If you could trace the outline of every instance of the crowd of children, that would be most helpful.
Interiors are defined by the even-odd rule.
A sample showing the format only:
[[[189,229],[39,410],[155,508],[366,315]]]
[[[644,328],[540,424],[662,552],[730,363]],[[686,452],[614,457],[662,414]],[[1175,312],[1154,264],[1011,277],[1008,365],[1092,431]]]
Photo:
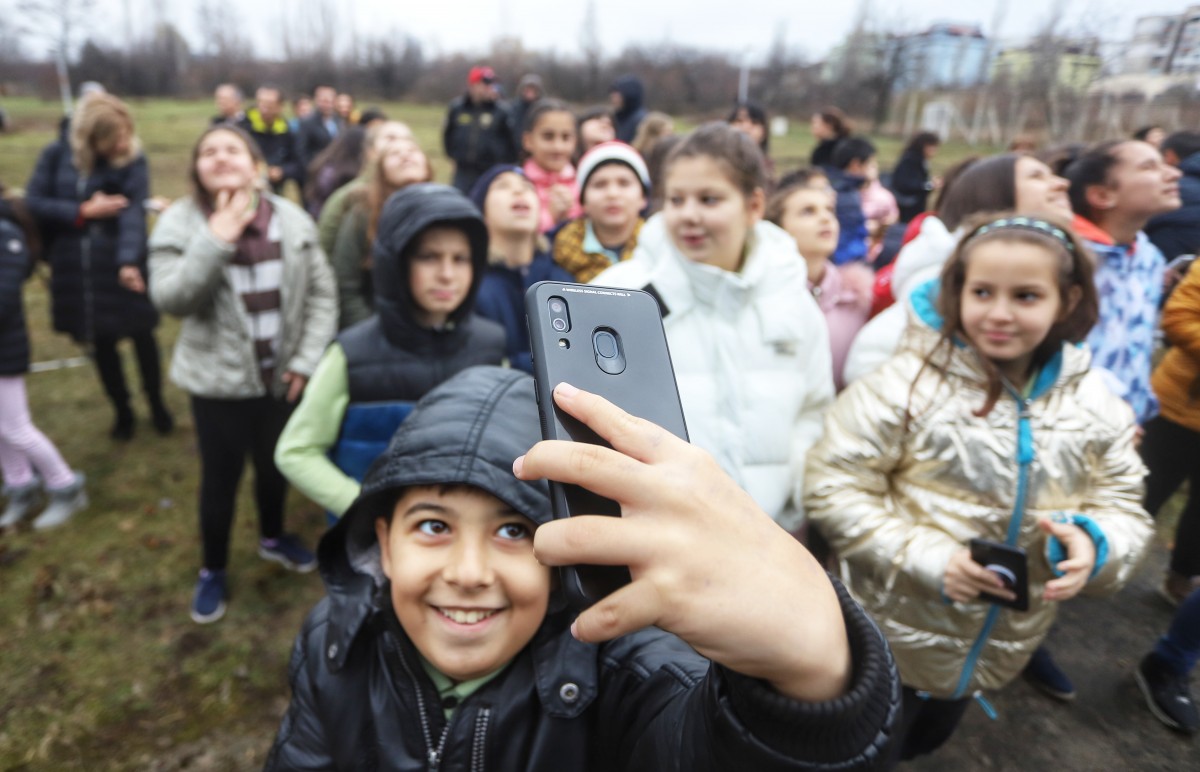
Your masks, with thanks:
[[[56,326],[89,347],[116,415],[112,436],[128,440],[136,425],[114,344],[133,338],[155,428],[168,434],[175,422],[162,403],[154,328],[160,311],[182,319],[169,375],[189,395],[200,459],[201,568],[189,611],[198,624],[226,614],[233,507],[247,455],[253,460],[261,556],[301,573],[319,568],[329,594],[307,618],[292,655],[292,697],[267,768],[626,769],[876,769],[933,752],[951,737],[970,704],[1024,674],[1056,696],[1071,698],[1073,685],[1042,645],[1062,601],[1119,590],[1147,551],[1156,512],[1186,479],[1190,489],[1163,588],[1179,614],[1134,674],[1156,716],[1183,732],[1200,729],[1187,679],[1200,653],[1200,272],[1158,248],[1195,224],[1168,218],[1181,206],[1179,170],[1200,160],[1200,144],[1172,135],[1173,162],[1137,138],[1047,154],[1010,153],[965,161],[941,179],[928,170],[940,138],[921,132],[907,145],[889,190],[870,144],[835,107],[813,115],[813,166],[781,173],[769,158],[769,118],[757,103],[738,103],[726,119],[638,150],[629,142],[671,129],[648,112],[636,77],[613,84],[613,108],[576,113],[527,75],[519,104],[500,106],[491,67],[474,67],[442,133],[456,187],[434,184],[430,161],[404,124],[379,119],[354,132],[353,106],[318,88],[311,116],[289,129],[270,86],[244,114],[226,86],[217,89],[220,114],[196,141],[189,168],[193,192],[170,205],[144,240],[148,172],[127,107],[108,94],[85,97],[59,140],[40,156],[25,199],[0,203],[0,455],[7,504],[0,527],[16,527],[49,499],[33,527],[58,526],[87,504],[83,480],[31,421],[23,383],[30,359],[19,290],[40,247],[52,266]],[[607,441],[605,448],[540,441],[523,293],[543,279],[647,290],[659,301],[691,444],[565,383],[545,396]],[[569,607],[549,567],[579,563],[629,565],[633,582],[583,613]],[[621,504],[623,517],[553,521],[546,479],[582,485]],[[288,482],[329,512],[331,526],[315,553],[283,525]],[[304,209],[271,191],[290,177],[271,155],[289,131],[312,162]],[[982,546],[1021,556],[1017,573],[980,560]],[[1160,333],[1170,349],[1155,369]]]

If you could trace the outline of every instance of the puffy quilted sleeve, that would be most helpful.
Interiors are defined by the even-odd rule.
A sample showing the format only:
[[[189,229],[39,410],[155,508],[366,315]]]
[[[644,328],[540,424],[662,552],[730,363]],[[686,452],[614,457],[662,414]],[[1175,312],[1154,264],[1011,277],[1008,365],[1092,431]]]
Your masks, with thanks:
[[[933,598],[940,597],[945,568],[951,555],[964,547],[944,531],[917,523],[897,508],[891,496],[892,478],[901,465],[910,435],[905,419],[907,400],[917,367],[911,357],[898,356],[878,370],[848,386],[826,416],[824,437],[808,452],[805,501],[808,516],[852,569],[867,572],[888,583],[902,574]]]
[[[1097,388],[1107,405],[1097,411],[1093,426],[1103,433],[1088,481],[1088,487],[1080,513],[1095,525],[1103,538],[1097,542],[1097,566],[1085,590],[1090,596],[1118,591],[1131,577],[1145,553],[1154,532],[1152,520],[1142,507],[1146,469],[1135,446],[1136,425],[1129,406],[1103,389]]]

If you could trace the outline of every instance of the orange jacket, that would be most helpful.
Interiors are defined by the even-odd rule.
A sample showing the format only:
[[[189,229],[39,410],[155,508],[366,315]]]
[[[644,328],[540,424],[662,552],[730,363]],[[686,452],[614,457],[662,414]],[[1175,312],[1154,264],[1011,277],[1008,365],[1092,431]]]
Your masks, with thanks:
[[[1171,346],[1153,375],[1152,386],[1160,401],[1160,412],[1168,419],[1193,431],[1200,432],[1200,269],[1192,268],[1172,294],[1163,312],[1161,322],[1164,333]]]

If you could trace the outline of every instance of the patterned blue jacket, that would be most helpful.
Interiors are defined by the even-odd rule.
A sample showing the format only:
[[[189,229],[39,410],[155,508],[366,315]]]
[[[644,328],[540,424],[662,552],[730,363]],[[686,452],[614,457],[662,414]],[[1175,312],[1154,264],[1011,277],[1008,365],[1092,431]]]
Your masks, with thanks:
[[[1109,385],[1115,393],[1131,405],[1140,424],[1144,424],[1158,413],[1158,402],[1150,384],[1165,262],[1161,251],[1140,231],[1132,245],[1116,244],[1109,235],[1087,220],[1077,216],[1074,227],[1097,257],[1096,285],[1099,294],[1100,318],[1086,340],[1093,352],[1093,367],[1107,371]]]

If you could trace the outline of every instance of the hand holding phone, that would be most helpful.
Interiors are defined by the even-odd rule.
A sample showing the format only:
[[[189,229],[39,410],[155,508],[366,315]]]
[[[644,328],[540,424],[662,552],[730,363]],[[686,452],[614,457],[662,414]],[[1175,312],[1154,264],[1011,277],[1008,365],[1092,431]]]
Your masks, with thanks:
[[[976,538],[970,541],[970,553],[972,561],[981,566],[1000,579],[1003,589],[1012,594],[1011,598],[987,592],[981,592],[979,597],[986,601],[1021,611],[1027,611],[1029,607],[1028,564],[1026,553],[1024,549],[1003,543]]]
[[[765,680],[781,693],[808,702],[830,699],[845,693],[851,670],[845,623],[830,578],[802,545],[781,528],[720,467],[709,454],[648,421],[637,419],[599,396],[564,383],[541,397],[545,408],[551,405],[604,439],[605,446],[566,441],[541,441],[513,464],[516,476],[586,487],[620,504],[621,517],[579,515],[542,524],[534,534],[535,555],[545,565],[568,567],[580,564],[629,566],[633,580],[578,615],[572,630],[576,637],[586,642],[602,642],[651,625],[673,632],[706,657],[744,675]]]
[[[558,384],[566,382],[603,397],[631,415],[647,419],[686,441],[687,433],[658,304],[647,292],[558,282],[541,282],[527,289],[525,300],[543,439],[562,440],[610,447],[596,432],[562,409],[549,396]],[[574,607],[584,608],[631,581],[627,569],[622,565],[567,566],[559,571],[567,597]],[[621,516],[621,508],[614,500],[577,485],[551,481],[551,496],[556,519],[582,515]]]

